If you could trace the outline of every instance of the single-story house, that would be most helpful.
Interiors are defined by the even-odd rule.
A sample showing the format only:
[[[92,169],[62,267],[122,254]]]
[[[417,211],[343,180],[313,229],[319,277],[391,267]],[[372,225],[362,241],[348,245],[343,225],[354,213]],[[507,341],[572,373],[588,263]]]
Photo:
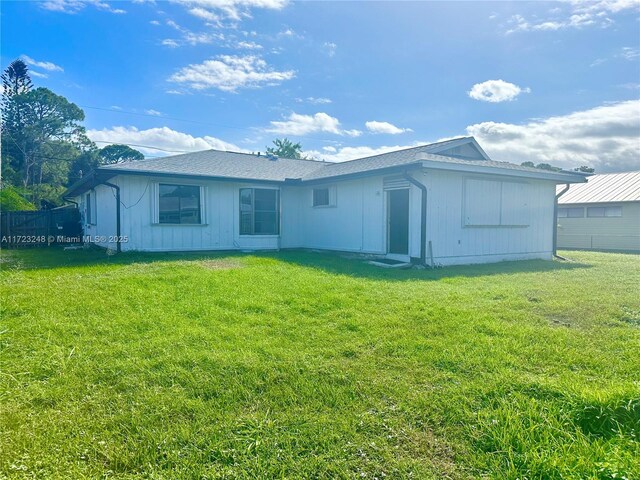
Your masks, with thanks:
[[[589,176],[586,184],[571,185],[568,190],[559,197],[558,216],[558,244],[559,248],[619,251],[640,251],[640,171]]]
[[[211,150],[100,167],[71,187],[65,196],[79,204],[83,217],[84,234],[98,245],[125,250],[166,251],[244,250],[306,248],[382,255],[394,259],[434,265],[468,264],[523,259],[551,259],[554,252],[556,185],[585,181],[584,176],[573,172],[554,172],[491,160],[473,137],[465,137],[339,163],[283,158],[258,153],[252,154]]]

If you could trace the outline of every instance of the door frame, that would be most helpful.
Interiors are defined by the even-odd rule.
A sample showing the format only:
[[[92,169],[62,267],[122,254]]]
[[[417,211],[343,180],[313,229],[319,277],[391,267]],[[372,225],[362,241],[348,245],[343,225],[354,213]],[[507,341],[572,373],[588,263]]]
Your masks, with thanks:
[[[406,262],[410,262],[411,232],[412,231],[411,224],[411,199],[412,195],[410,186],[384,189],[385,197],[385,257],[389,259]],[[389,251],[390,247],[390,237],[391,233],[390,224],[391,215],[390,204],[390,192],[398,190],[407,190],[408,194],[407,215],[408,215],[407,234],[407,254],[392,253]]]

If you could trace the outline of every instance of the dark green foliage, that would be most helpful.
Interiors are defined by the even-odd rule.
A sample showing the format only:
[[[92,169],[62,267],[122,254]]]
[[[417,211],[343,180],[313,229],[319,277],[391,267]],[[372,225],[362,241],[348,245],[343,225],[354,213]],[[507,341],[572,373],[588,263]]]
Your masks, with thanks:
[[[67,185],[71,185],[83,177],[87,175],[101,164],[101,158],[97,149],[92,149],[81,152],[71,163]]]
[[[536,165],[536,168],[545,170],[554,171],[559,171],[563,170],[559,167],[557,167],[547,163],[540,163]]]
[[[562,168],[554,166],[550,164],[546,163],[542,163],[534,164],[535,163],[530,161],[526,161],[521,163],[521,166],[524,166],[532,168],[536,168],[544,170],[555,171],[560,171],[563,169]]]
[[[300,143],[294,143],[286,138],[282,139],[277,139],[273,141],[274,147],[267,147],[266,150],[267,154],[275,155],[279,157],[286,158],[301,159],[305,158],[302,154],[302,147]]]
[[[595,171],[595,169],[591,167],[587,166],[581,166],[576,168],[575,167],[574,171],[586,173],[594,173]]]
[[[140,152],[126,145],[118,144],[113,144],[104,147],[98,151],[101,164],[114,164],[140,160],[144,160],[144,155]]]
[[[71,180],[79,176],[80,170],[89,171],[95,163],[91,153],[97,147],[86,137],[84,128],[81,123],[84,119],[84,112],[78,107],[64,98],[45,88],[33,89],[26,65],[20,60],[14,60],[4,72],[2,76],[4,90],[2,97],[2,174],[3,184],[19,187],[28,200],[38,207],[42,203],[57,205],[61,203],[60,195]]]

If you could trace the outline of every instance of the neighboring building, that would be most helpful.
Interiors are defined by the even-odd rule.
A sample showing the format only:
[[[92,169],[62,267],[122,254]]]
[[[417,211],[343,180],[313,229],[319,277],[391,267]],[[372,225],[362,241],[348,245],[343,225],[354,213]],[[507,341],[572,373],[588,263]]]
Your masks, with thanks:
[[[555,185],[586,181],[583,175],[571,172],[553,172],[491,160],[473,138],[466,137],[340,163],[332,163],[212,150],[101,167],[69,189],[66,196],[77,201],[84,216],[84,231],[100,245],[115,249],[114,236],[121,235],[121,250],[160,251],[185,251],[308,248],[384,255],[401,260],[443,265],[477,263],[522,259],[551,259],[553,253]]]
[[[571,185],[568,191],[561,195],[558,201],[558,248],[621,251],[640,251],[640,171],[610,174],[601,174],[590,176],[586,184]],[[563,187],[558,187],[559,194]]]

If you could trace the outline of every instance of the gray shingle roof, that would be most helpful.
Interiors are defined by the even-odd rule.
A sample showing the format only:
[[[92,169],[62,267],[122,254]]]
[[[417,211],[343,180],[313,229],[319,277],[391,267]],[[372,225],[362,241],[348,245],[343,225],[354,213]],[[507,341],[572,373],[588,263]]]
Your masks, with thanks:
[[[112,165],[101,167],[101,171],[120,171],[155,174],[169,174],[225,178],[271,181],[281,182],[288,178],[300,178],[324,165],[323,162],[282,158],[271,160],[266,156],[213,150],[202,151],[171,156]]]
[[[623,202],[640,201],[640,171],[629,172],[609,174],[601,174],[590,176],[586,183],[571,185],[570,189],[563,195],[559,199],[558,204],[602,203],[611,202]]]
[[[156,174],[166,174],[280,182],[290,179],[305,181],[316,181],[410,165],[426,161],[444,164],[489,167],[534,173],[544,176],[551,173],[539,169],[489,160],[473,160],[457,158],[437,153],[450,146],[459,145],[463,141],[476,142],[472,137],[463,137],[440,142],[404,149],[339,163],[282,158],[272,159],[264,155],[209,150],[166,157],[106,166],[99,168],[99,172],[112,173],[120,172]],[[558,172],[560,176],[571,172]]]

